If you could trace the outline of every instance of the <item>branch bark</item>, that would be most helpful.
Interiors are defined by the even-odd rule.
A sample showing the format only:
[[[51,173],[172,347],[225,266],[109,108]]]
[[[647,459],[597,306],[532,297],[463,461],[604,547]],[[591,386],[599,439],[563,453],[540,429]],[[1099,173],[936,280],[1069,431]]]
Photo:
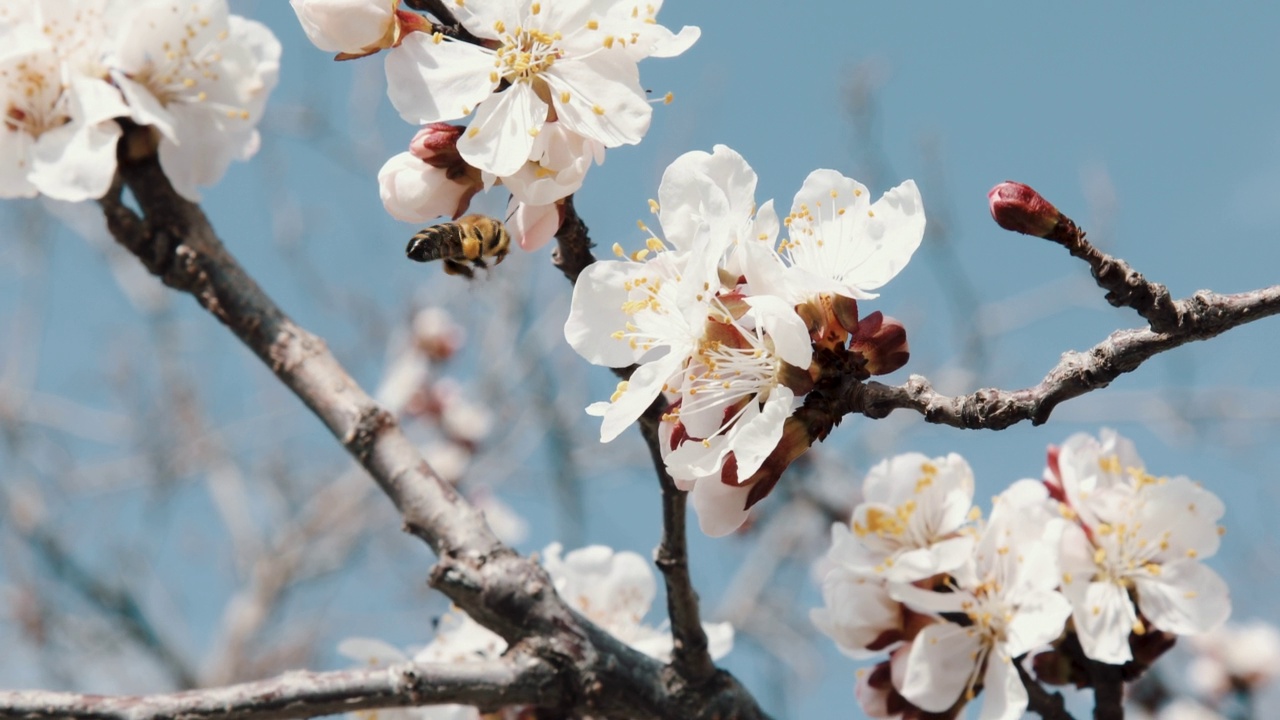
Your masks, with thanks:
[[[266,680],[211,689],[145,696],[108,696],[45,691],[0,691],[0,718],[75,718],[101,720],[197,720],[203,718],[236,718],[247,720],[308,717],[369,709],[444,704],[465,704],[493,710],[508,705],[555,705],[561,695],[554,668],[544,662],[527,658],[510,658],[498,661],[442,664],[401,663],[387,667],[325,672],[296,671]]]
[[[555,666],[563,682],[559,706],[584,713],[636,717],[764,717],[754,700],[731,676],[721,671],[697,686],[614,638],[571,610],[558,596],[543,568],[502,544],[485,523],[482,514],[437,477],[393,419],[362,390],[317,337],[298,326],[277,307],[226,251],[199,207],[174,193],[153,152],[125,152],[119,163],[120,180],[101,201],[112,234],[166,284],[191,295],[253,351],[287,387],[307,405],[389,496],[405,520],[405,529],[428,543],[439,557],[430,581],[477,621],[504,637],[515,652],[539,658]],[[130,128],[122,143],[125,148],[146,147],[144,129]],[[120,201],[124,184],[128,186],[144,215],[139,217]]]
[[[686,529],[686,513],[687,493],[677,488],[672,477],[666,470],[659,446],[658,425],[664,403],[660,398],[641,419],[640,428],[649,450],[662,490],[663,530],[655,561],[662,573],[666,589],[668,612],[674,643],[672,661],[677,672],[694,682],[703,682],[714,675],[715,667],[708,649],[708,639],[700,621],[699,598],[693,586],[689,570]]]
[[[1191,342],[1207,340],[1240,325],[1280,313],[1280,285],[1246,292],[1224,295],[1202,290],[1189,298],[1174,302],[1174,311],[1179,319],[1175,329],[1165,332],[1143,329],[1118,330],[1086,352],[1068,352],[1037,386],[1011,391],[989,388],[961,396],[947,396],[936,392],[926,378],[913,374],[903,386],[890,386],[875,382],[852,384],[848,393],[838,400],[840,413],[852,412],[879,419],[900,408],[919,412],[928,422],[966,429],[1002,429],[1029,419],[1034,426],[1046,422],[1055,407],[1064,401],[1107,386],[1119,376],[1132,371],[1155,355]]]

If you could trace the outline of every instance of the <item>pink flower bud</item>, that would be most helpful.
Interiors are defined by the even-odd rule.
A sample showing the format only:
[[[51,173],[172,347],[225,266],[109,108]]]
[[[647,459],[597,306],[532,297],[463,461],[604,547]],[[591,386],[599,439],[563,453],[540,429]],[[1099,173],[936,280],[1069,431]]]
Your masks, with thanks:
[[[1007,181],[994,187],[988,194],[990,212],[996,223],[1001,227],[1007,230],[1037,237],[1048,237],[1057,227],[1062,216],[1058,210],[1031,187],[1017,182]]]
[[[462,162],[457,149],[457,142],[466,127],[440,122],[428,124],[422,127],[410,142],[409,151],[412,155],[437,168],[447,168]]]

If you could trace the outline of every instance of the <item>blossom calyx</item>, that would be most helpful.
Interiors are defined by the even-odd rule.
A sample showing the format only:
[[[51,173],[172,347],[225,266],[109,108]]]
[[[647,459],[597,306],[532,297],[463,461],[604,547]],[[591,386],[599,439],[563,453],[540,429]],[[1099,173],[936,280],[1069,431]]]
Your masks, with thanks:
[[[992,217],[999,226],[1007,230],[1042,238],[1049,238],[1058,226],[1063,217],[1060,211],[1033,189],[1027,185],[1011,181],[1006,181],[995,186],[988,193],[989,206]]]
[[[850,350],[862,356],[866,360],[865,369],[872,375],[881,375],[890,373],[904,366],[909,358],[909,348],[904,326],[897,320],[885,316],[877,310],[859,321],[850,341]]]

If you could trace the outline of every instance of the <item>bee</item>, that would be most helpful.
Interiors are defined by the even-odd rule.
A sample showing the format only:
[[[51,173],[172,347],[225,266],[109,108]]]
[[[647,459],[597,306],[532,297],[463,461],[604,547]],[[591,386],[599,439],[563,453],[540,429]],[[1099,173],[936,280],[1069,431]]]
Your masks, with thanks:
[[[412,237],[407,246],[406,253],[410,259],[420,262],[443,260],[445,273],[471,278],[475,277],[473,267],[488,268],[485,258],[493,258],[493,264],[500,263],[510,250],[510,236],[502,221],[487,216],[468,214],[453,222],[439,224],[423,229]]]

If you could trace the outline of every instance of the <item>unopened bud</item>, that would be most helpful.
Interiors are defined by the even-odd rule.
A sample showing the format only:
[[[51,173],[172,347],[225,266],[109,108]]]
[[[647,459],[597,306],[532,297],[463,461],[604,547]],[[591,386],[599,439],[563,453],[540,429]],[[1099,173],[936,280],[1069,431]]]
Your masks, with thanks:
[[[890,373],[904,366],[909,359],[909,349],[905,328],[899,321],[883,316],[881,312],[877,311],[860,320],[850,342],[850,349],[865,358],[867,372],[873,375],[881,375]]]
[[[457,149],[457,142],[466,127],[440,122],[428,124],[422,127],[410,142],[409,151],[412,155],[437,168],[448,168],[460,162],[461,157]]]
[[[990,212],[996,223],[1001,227],[1007,230],[1042,238],[1049,237],[1057,227],[1062,217],[1057,208],[1029,186],[1016,182],[1006,181],[992,188],[988,195]]]

